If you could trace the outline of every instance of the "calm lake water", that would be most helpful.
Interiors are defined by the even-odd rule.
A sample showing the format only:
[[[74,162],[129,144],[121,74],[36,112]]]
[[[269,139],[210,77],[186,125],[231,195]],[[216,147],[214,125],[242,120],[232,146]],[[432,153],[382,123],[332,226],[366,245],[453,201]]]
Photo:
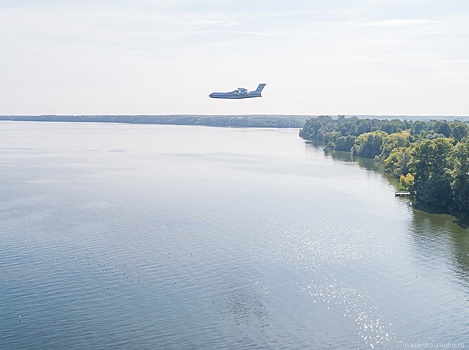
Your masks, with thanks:
[[[0,122],[0,349],[391,349],[445,346],[453,348],[469,347],[469,229],[461,227],[452,216],[429,214],[412,208],[406,200],[394,197],[394,187],[368,164],[337,160],[299,138],[297,129],[232,129],[177,126],[76,123]]]

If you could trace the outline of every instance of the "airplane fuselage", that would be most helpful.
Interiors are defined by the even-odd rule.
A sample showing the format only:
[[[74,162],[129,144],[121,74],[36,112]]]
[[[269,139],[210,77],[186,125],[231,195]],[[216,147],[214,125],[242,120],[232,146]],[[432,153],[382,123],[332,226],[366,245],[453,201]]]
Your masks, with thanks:
[[[256,90],[252,91],[248,91],[247,89],[243,88],[239,88],[233,91],[229,92],[214,92],[209,95],[209,97],[213,98],[224,99],[240,99],[251,98],[262,97],[261,93],[266,84],[259,84]]]
[[[243,94],[244,93],[230,92],[226,93],[222,92],[214,92],[209,95],[209,97],[213,98],[230,99],[238,99],[249,98],[262,97],[260,93],[252,92],[247,93]]]

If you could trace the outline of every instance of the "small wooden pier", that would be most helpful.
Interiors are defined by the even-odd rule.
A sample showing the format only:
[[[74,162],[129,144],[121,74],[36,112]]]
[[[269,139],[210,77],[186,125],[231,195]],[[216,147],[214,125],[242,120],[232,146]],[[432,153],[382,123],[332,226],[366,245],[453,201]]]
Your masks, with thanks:
[[[395,197],[401,197],[410,196],[410,192],[397,191],[399,192],[395,192]]]

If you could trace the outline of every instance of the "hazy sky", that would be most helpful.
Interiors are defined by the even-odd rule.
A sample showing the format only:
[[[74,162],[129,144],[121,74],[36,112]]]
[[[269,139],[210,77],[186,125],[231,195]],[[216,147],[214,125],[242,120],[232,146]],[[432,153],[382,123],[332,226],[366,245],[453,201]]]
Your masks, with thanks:
[[[469,115],[469,0],[236,0],[0,0],[0,114],[305,114],[465,115]],[[208,97],[211,91],[229,91],[241,86],[253,90],[261,81],[267,83],[262,98],[242,100],[215,100]]]

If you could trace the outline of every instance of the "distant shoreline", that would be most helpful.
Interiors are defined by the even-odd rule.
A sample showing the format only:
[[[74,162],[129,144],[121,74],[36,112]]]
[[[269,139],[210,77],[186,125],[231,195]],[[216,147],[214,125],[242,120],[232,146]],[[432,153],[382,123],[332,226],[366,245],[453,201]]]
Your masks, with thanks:
[[[303,127],[306,120],[312,116],[261,115],[45,115],[29,116],[25,115],[19,116],[9,116],[5,115],[0,117],[0,121],[26,121],[49,122],[87,122],[110,123],[150,124],[173,125],[195,125],[219,127],[286,128],[299,128]]]
[[[314,118],[314,115],[0,115],[0,121],[26,121],[49,122],[87,122],[110,123],[149,124],[174,125],[196,125],[218,127],[237,127],[270,128],[302,128],[307,119]],[[420,120],[441,120],[439,119],[469,121],[469,116],[402,116],[380,115],[353,115],[360,118],[397,119]],[[353,117],[347,115],[344,117]]]
[[[301,128],[307,120],[319,116],[317,115],[312,115],[257,114],[233,115],[173,114],[161,114],[157,115],[141,114],[118,114],[74,115],[44,114],[42,115],[0,115],[0,120],[21,121],[56,122],[79,122],[104,123],[156,124],[181,125],[197,125],[227,127],[258,127]],[[347,118],[352,117],[357,117],[363,119],[375,118],[380,119],[437,120],[456,120],[469,121],[469,116],[454,116],[396,115],[362,115],[354,114],[352,115],[343,115]]]

